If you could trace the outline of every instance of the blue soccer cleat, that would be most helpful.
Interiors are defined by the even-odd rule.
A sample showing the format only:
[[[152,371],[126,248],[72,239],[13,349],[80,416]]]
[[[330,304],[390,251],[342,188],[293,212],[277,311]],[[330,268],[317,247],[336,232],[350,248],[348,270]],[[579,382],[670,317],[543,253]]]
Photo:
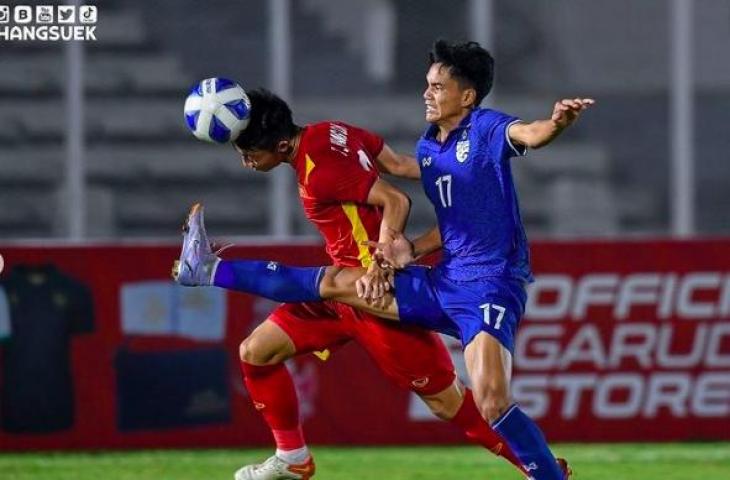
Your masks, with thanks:
[[[183,228],[183,244],[179,260],[175,261],[172,271],[172,277],[178,283],[185,286],[212,286],[214,273],[220,259],[213,251],[205,230],[204,221],[204,209],[200,203],[196,203],[191,208]]]

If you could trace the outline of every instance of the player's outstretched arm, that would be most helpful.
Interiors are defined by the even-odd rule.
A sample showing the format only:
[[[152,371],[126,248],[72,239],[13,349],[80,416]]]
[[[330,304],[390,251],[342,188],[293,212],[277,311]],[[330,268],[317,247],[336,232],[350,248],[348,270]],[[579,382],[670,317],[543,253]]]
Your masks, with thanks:
[[[386,173],[399,177],[416,180],[420,179],[420,170],[417,160],[411,156],[395,153],[386,143],[378,157],[377,155],[376,162],[380,171]]]
[[[548,144],[558,136],[568,127],[576,121],[582,112],[594,104],[594,100],[590,98],[576,98],[572,99],[564,99],[556,102],[550,119],[540,120],[529,123],[516,122],[509,127],[508,134],[513,143],[517,143],[534,149],[542,147]]]

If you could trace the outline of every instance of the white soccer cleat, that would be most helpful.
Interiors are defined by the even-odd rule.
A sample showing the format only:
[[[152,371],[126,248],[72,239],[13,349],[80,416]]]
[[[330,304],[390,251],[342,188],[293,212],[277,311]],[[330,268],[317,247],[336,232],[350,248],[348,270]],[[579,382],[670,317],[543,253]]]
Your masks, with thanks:
[[[175,261],[172,270],[172,277],[178,283],[185,286],[208,286],[212,284],[213,273],[220,259],[213,250],[204,226],[204,209],[200,203],[196,203],[191,208],[183,228],[183,244],[179,260]]]
[[[315,473],[315,465],[311,456],[304,464],[293,465],[285,462],[275,455],[267,459],[263,464],[246,465],[234,473],[234,480],[307,480],[313,477]]]

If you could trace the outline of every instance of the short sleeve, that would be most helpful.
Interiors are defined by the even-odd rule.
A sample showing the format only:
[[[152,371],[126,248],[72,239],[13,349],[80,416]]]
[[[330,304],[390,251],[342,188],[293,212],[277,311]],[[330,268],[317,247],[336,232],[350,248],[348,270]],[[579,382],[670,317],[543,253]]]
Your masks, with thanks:
[[[348,148],[346,153],[340,152],[326,152],[330,157],[319,166],[316,158],[312,159],[315,165],[310,175],[307,188],[309,193],[318,201],[348,203],[346,202],[366,203],[370,190],[379,177],[375,159],[383,149],[383,138],[364,130],[348,125]]]
[[[378,135],[367,130],[348,125],[347,128],[351,131],[352,139],[360,142],[371,159],[375,159],[381,152],[384,146],[384,139]]]
[[[487,140],[490,153],[501,161],[517,156],[524,156],[527,151],[527,147],[519,144],[513,144],[508,134],[509,127],[514,124],[521,121],[518,117],[511,116],[494,110],[488,110],[480,117],[479,122],[480,127]]]

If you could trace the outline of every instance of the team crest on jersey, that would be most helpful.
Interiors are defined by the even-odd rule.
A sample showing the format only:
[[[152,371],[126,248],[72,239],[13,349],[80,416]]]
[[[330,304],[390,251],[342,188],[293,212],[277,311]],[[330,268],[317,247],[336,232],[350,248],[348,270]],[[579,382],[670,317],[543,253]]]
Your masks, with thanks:
[[[469,152],[470,148],[470,143],[468,137],[468,130],[464,130],[462,134],[461,139],[457,142],[456,149],[456,157],[457,161],[461,163],[465,162],[468,157]]]
[[[421,163],[423,167],[427,167],[431,165],[432,161],[432,157],[430,156],[426,156],[421,159]]]

